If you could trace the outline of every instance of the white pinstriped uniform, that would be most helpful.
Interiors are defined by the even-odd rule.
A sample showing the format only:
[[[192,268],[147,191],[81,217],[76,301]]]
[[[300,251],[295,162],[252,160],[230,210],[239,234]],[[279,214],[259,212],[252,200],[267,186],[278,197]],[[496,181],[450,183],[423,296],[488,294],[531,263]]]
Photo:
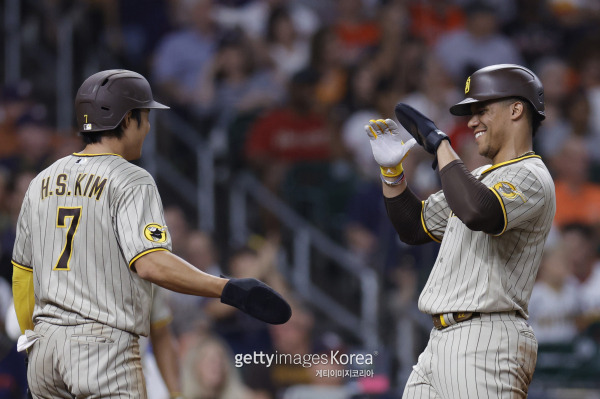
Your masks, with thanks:
[[[419,309],[426,314],[446,314],[447,321],[454,312],[480,312],[483,316],[451,325],[443,330],[433,329],[428,345],[413,370],[404,393],[405,398],[524,398],[533,374],[537,356],[537,342],[532,330],[525,321],[528,316],[528,303],[542,256],[544,244],[550,229],[555,212],[554,181],[538,155],[529,155],[492,166],[478,168],[473,173],[481,182],[490,187],[502,204],[505,220],[504,231],[496,236],[468,229],[451,211],[441,190],[423,202],[422,222],[424,228],[433,239],[442,243],[439,254],[419,299]]]
[[[40,398],[77,397],[146,398],[137,336],[149,334],[152,297],[152,285],[130,270],[131,264],[142,255],[156,250],[170,250],[171,244],[164,222],[162,204],[154,181],[146,171],[113,154],[88,155],[74,154],[57,161],[41,173],[31,182],[23,203],[17,226],[17,233],[13,255],[13,265],[33,271],[35,300],[33,319],[35,326],[33,335],[41,337],[30,349],[28,379],[33,395]]]

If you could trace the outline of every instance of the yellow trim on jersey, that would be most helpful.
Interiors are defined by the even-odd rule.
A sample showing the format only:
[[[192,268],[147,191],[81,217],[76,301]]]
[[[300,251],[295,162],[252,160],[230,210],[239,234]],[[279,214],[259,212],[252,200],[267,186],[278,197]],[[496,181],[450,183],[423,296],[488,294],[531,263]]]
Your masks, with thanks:
[[[495,195],[498,199],[500,203],[502,209],[504,221],[504,225],[502,230],[499,234],[494,234],[494,236],[499,236],[503,234],[506,230],[508,222],[507,218],[507,214],[505,206],[499,193],[492,187],[488,187]]]
[[[157,251],[170,251],[166,248],[161,248],[163,247],[159,248],[154,248],[146,250],[140,253],[133,258],[129,263],[129,267],[131,268],[132,264],[141,257],[149,253]]]
[[[482,175],[491,171],[497,168],[523,160],[529,158],[537,158],[541,159],[541,156],[533,154],[532,155],[528,155],[517,158],[507,161],[499,163],[490,167],[482,172],[481,173]]]
[[[32,271],[23,268],[13,261],[13,271],[12,288],[13,294],[14,306],[20,328],[22,334],[24,334],[25,330],[34,330],[33,319],[32,320],[35,303],[33,276]]]
[[[440,320],[441,324],[443,327],[447,327],[448,326],[444,319],[444,318],[443,314],[440,314]]]
[[[423,229],[431,239],[438,243],[441,243],[441,240],[437,239],[427,228],[424,219],[424,202],[426,201],[422,201],[421,220]]]
[[[18,268],[29,272],[33,272],[33,268],[28,266],[22,265],[18,263],[13,260],[11,260],[12,265]]]
[[[155,322],[151,322],[151,328],[154,329],[159,329],[165,327],[171,323],[174,317],[170,316],[169,317],[159,320]]]
[[[73,153],[72,155],[80,157],[87,157],[102,156],[111,155],[118,156],[122,158],[122,156],[118,154],[112,153],[103,153],[89,154],[77,153]]]

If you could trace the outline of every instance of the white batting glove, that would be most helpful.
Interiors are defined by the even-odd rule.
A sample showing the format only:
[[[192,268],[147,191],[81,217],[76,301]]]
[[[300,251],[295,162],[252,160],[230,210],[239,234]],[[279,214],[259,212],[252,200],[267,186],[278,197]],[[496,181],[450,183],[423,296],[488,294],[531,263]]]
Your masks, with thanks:
[[[394,184],[394,178],[397,178],[403,174],[402,162],[407,155],[410,149],[416,144],[416,140],[412,138],[405,143],[401,138],[397,124],[391,119],[380,119],[376,120],[371,120],[365,126],[365,130],[369,136],[373,154],[375,161],[380,165],[382,178],[387,184]]]

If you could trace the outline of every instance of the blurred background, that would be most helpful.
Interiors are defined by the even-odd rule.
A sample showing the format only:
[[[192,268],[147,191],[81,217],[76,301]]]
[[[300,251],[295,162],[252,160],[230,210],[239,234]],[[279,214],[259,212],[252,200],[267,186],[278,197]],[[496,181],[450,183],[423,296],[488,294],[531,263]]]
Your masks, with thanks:
[[[157,100],[171,106],[171,111],[151,113],[152,128],[139,163],[157,179],[175,252],[208,273],[261,278],[291,300],[295,316],[286,325],[269,327],[215,301],[164,292],[165,311],[152,322],[172,334],[183,392],[188,399],[397,398],[428,337],[432,320],[418,311],[415,303],[436,257],[439,244],[411,247],[400,242],[386,216],[379,177],[363,127],[369,119],[392,117],[395,102],[408,102],[434,120],[452,139],[453,146],[470,169],[488,163],[478,155],[465,119],[450,116],[447,108],[461,98],[466,77],[478,68],[497,63],[518,63],[533,69],[544,83],[547,118],[535,138],[535,151],[542,156],[556,180],[557,214],[530,303],[530,318],[540,345],[537,367],[530,391],[530,398],[600,398],[600,19],[600,1],[591,0],[1,0],[0,72],[0,310],[7,332],[0,335],[0,398],[21,398],[25,383],[19,355],[14,352],[15,330],[11,307],[11,256],[19,207],[32,177],[55,160],[83,148],[74,126],[73,99],[84,78],[102,69],[125,68],[147,76]],[[317,369],[293,365],[233,367],[234,355],[257,352],[287,354],[331,353],[372,354],[375,361],[355,377],[317,377]],[[404,163],[409,185],[422,199],[441,188],[429,155],[416,147]],[[152,357],[160,351],[153,339],[144,352],[150,399],[169,397]],[[355,365],[328,367],[357,370]]]

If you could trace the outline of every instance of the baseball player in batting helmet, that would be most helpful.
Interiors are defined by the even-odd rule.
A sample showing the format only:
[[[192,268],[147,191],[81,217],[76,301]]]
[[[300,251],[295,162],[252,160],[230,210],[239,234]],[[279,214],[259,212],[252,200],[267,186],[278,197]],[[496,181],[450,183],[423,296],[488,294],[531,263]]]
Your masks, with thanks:
[[[205,274],[171,252],[171,238],[164,220],[161,200],[154,180],[146,171],[128,162],[139,157],[144,139],[150,129],[149,110],[169,108],[153,100],[151,87],[141,74],[125,70],[108,70],[91,75],[80,87],[75,102],[77,121],[85,146],[83,150],[58,160],[32,180],[21,207],[12,259],[14,270],[13,289],[18,320],[23,332],[18,347],[29,352],[28,381],[33,398],[107,397],[147,398],[141,367],[138,336],[147,336],[150,328],[151,283],[186,294],[221,298],[222,302],[235,307],[267,323],[279,324],[287,321],[291,314],[289,305],[277,292],[256,279],[227,279]]]
[[[431,316],[433,327],[428,345],[415,365],[406,385],[403,398],[466,398],[470,397],[525,398],[533,375],[537,356],[537,342],[533,331],[527,323],[529,299],[555,212],[554,183],[541,158],[532,151],[532,137],[545,115],[542,83],[533,72],[519,65],[502,64],[481,68],[465,80],[465,99],[450,108],[452,114],[469,116],[468,125],[472,130],[479,154],[490,159],[491,163],[469,172],[453,150],[449,138],[428,118],[406,104],[397,104],[395,111],[397,119],[414,138],[405,143],[400,139],[399,128],[392,119],[372,120],[365,126],[376,161],[380,164],[383,192],[389,216],[402,241],[414,245],[435,241],[441,243],[440,251],[418,302],[421,311]],[[435,156],[443,189],[422,201],[408,188],[401,162],[416,142]]]

